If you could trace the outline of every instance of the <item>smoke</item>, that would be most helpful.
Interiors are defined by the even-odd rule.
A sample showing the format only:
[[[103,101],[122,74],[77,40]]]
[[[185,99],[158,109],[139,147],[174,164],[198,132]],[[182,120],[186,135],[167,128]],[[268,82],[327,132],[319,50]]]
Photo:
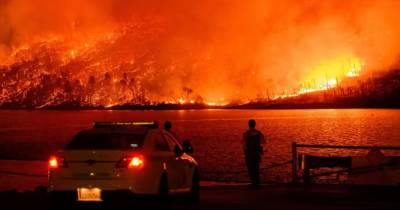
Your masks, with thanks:
[[[118,66],[133,62],[142,73],[129,75],[141,81],[141,85],[151,100],[162,101],[175,100],[179,98],[201,98],[206,101],[220,103],[238,100],[244,101],[255,98],[276,95],[285,90],[296,88],[305,81],[318,80],[322,77],[338,77],[346,73],[355,63],[360,64],[363,73],[390,68],[398,63],[400,51],[400,17],[398,13],[400,1],[394,0],[353,0],[349,1],[335,0],[250,0],[246,1],[234,0],[146,0],[85,0],[0,0],[0,61],[5,65],[10,65],[15,62],[18,50],[29,48],[36,43],[45,41],[55,37],[65,43],[67,49],[76,49],[85,44],[92,48],[101,49],[108,58],[101,57],[98,52],[84,65],[71,70],[76,77],[86,82],[91,74],[101,78],[106,71],[117,76],[123,74]],[[97,41],[112,36],[119,38],[111,44],[101,48]],[[99,70],[88,70],[89,66],[100,62]],[[89,57],[91,50],[87,50],[76,56]],[[75,51],[71,52],[75,58]]]

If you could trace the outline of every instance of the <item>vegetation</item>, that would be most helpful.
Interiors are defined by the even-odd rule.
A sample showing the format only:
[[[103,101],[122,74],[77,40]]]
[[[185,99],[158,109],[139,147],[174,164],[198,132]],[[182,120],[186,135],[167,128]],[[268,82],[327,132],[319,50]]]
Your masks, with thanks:
[[[321,91],[309,93],[307,93],[292,97],[281,98],[270,100],[261,100],[242,105],[233,105],[232,108],[312,108],[400,108],[400,69],[389,70],[378,74],[365,79],[357,78],[348,78],[337,85],[336,87]]]
[[[28,89],[21,97],[16,96],[12,98],[20,100],[8,101],[0,105],[0,108],[7,109],[117,109],[196,109],[221,108],[279,109],[304,108],[400,108],[400,69],[389,70],[369,77],[357,77],[347,78],[339,83],[335,87],[320,91],[301,94],[297,96],[285,97],[273,99],[269,98],[265,98],[245,104],[237,104],[233,103],[225,106],[212,106],[202,103],[200,99],[190,103],[184,104],[158,103],[147,101],[143,89],[129,89],[130,86],[126,75],[115,84],[111,82],[112,78],[109,74],[105,74],[104,78],[98,82],[93,78],[88,81],[88,84],[83,85],[78,81],[72,83],[68,80],[68,76],[62,77],[54,75],[41,75],[40,80],[35,88]],[[87,103],[94,95],[89,91],[84,91],[85,88],[89,90],[94,89],[103,91],[100,98],[107,98],[107,90],[112,89],[119,89],[119,91],[128,92],[132,95],[134,100],[129,102],[106,107],[101,105],[95,106],[91,103]],[[15,74],[15,81],[25,81],[20,79],[25,75]],[[11,78],[3,74],[0,79]],[[191,94],[191,89],[186,89],[187,95]],[[21,91],[17,91],[14,93],[21,93]],[[58,94],[49,94],[54,92]]]

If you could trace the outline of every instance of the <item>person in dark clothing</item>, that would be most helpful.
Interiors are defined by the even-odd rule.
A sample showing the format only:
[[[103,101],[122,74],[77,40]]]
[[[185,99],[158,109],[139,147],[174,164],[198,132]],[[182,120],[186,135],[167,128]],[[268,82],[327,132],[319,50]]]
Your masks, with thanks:
[[[176,140],[181,141],[180,137],[173,131],[172,130],[172,123],[169,121],[165,121],[164,126],[165,131],[169,132],[173,137],[175,137]],[[194,151],[192,146],[189,140],[184,140],[182,143],[183,148],[186,148],[186,150],[185,152],[193,153],[193,151]]]
[[[169,121],[165,121],[164,125],[164,129],[168,132],[174,137],[178,140],[180,140],[179,136],[173,131],[172,130],[172,123]]]
[[[261,161],[261,157],[263,154],[263,146],[265,143],[265,139],[263,134],[255,128],[256,124],[255,120],[251,119],[248,123],[249,128],[243,135],[242,143],[244,151],[246,164],[249,174],[251,180],[252,186],[256,187],[259,186],[260,182],[259,167]]]
[[[172,127],[172,123],[169,121],[165,121],[164,124],[164,129],[167,131],[171,131]]]

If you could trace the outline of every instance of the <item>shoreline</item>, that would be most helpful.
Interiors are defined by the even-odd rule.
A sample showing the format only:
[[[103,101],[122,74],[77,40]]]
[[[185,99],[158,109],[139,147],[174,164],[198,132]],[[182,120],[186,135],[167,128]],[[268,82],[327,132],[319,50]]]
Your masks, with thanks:
[[[84,110],[93,111],[124,110],[141,111],[145,111],[149,110],[158,111],[191,110],[208,110],[212,109],[223,110],[290,110],[327,109],[400,109],[400,104],[390,104],[386,105],[378,104],[347,104],[324,103],[302,104],[271,104],[251,103],[240,105],[214,106],[211,106],[203,104],[199,105],[181,105],[177,104],[159,105],[145,105],[141,106],[137,105],[127,106],[116,106],[108,108],[104,107],[89,107],[81,106],[77,107],[61,106],[48,107],[40,108],[30,107],[8,106],[0,106],[0,110],[7,110],[44,111],[48,110],[51,111],[86,111]]]

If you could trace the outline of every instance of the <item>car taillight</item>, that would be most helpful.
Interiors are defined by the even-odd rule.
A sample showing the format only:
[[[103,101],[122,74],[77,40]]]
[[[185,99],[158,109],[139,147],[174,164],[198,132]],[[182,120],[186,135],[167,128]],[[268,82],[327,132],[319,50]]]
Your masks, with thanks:
[[[116,165],[116,167],[121,168],[127,168],[140,169],[144,167],[144,157],[141,155],[135,154],[137,155],[127,156],[123,157]]]
[[[67,167],[67,163],[64,158],[55,156],[51,156],[49,159],[48,164],[49,169],[52,169],[63,168]]]

